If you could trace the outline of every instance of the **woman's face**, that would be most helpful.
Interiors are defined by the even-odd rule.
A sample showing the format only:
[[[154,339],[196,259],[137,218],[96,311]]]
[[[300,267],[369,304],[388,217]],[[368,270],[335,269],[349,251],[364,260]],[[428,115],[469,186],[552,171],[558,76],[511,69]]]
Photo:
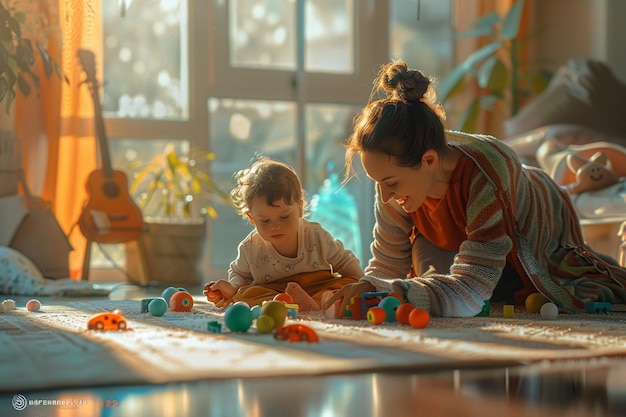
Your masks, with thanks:
[[[429,149],[422,158],[422,163],[419,168],[411,167],[404,167],[396,165],[391,157],[385,153],[376,151],[365,151],[360,153],[362,163],[367,175],[379,185],[383,202],[387,203],[393,199],[408,213],[416,211],[423,203],[427,196],[439,197],[439,190],[433,187],[436,170],[439,160],[437,152]]]

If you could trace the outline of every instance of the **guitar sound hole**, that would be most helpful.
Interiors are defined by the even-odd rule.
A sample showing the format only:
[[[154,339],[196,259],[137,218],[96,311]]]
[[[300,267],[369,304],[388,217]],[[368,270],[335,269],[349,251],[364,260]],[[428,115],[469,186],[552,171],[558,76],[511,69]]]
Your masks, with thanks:
[[[103,191],[105,195],[109,198],[114,198],[118,197],[120,193],[120,189],[119,188],[115,183],[111,182],[108,182],[103,185]]]

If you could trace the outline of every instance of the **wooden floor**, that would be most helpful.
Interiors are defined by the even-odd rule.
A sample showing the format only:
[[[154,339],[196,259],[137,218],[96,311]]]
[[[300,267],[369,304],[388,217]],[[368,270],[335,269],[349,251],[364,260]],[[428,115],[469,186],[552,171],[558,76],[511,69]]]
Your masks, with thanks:
[[[614,417],[626,415],[626,359],[614,358],[538,363],[526,366],[457,369],[431,372],[366,372],[320,376],[213,380],[209,379],[191,383],[176,383],[160,385],[124,386],[103,386],[27,392],[0,392],[0,416],[88,417],[93,416],[172,416],[229,416],[309,416],[313,417],[424,416],[457,417],[514,416],[606,416]],[[112,296],[119,299],[141,296],[146,290],[122,285]],[[19,375],[8,375],[3,371],[4,378],[19,378]]]
[[[458,417],[573,416],[624,416],[626,408],[626,362],[619,360],[568,363],[555,366],[535,365],[527,367],[480,370],[460,370],[421,374],[398,373],[337,375],[318,377],[292,377],[281,379],[242,379],[161,385],[89,388],[57,391],[0,394],[0,416],[88,417],[93,416],[177,416],[246,416],[357,416],[361,417],[380,416],[404,417],[423,416]],[[22,403],[26,407],[19,412]]]

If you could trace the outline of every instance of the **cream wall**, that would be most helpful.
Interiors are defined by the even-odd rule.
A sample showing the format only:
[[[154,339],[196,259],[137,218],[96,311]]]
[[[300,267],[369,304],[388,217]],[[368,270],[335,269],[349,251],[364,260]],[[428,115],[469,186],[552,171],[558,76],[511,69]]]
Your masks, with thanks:
[[[608,64],[621,81],[626,82],[626,27],[626,1],[622,0],[542,0],[535,2],[533,14],[535,18],[534,27],[540,34],[535,45],[535,51],[541,60],[556,68],[570,59],[584,57],[603,61]]]

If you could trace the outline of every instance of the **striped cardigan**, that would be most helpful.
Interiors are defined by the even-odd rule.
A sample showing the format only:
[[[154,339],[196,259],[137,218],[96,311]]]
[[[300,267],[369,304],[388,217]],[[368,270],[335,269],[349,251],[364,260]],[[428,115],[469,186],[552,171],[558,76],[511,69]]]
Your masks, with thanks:
[[[584,301],[626,302],[626,269],[608,262],[585,244],[577,214],[566,192],[560,187],[541,169],[521,164],[515,152],[502,142],[489,136],[447,132],[448,142],[475,161],[482,175],[476,175],[471,185],[467,210],[467,227],[468,239],[461,244],[449,274],[429,274],[423,277],[405,278],[411,266],[411,244],[408,236],[413,226],[411,219],[394,201],[384,204],[377,193],[375,208],[376,220],[372,250],[373,257],[365,271],[367,280],[380,291],[402,292],[408,301],[437,315],[451,317],[470,317],[480,312],[485,300],[490,298],[507,261],[540,292],[563,309],[569,311],[584,310]]]

